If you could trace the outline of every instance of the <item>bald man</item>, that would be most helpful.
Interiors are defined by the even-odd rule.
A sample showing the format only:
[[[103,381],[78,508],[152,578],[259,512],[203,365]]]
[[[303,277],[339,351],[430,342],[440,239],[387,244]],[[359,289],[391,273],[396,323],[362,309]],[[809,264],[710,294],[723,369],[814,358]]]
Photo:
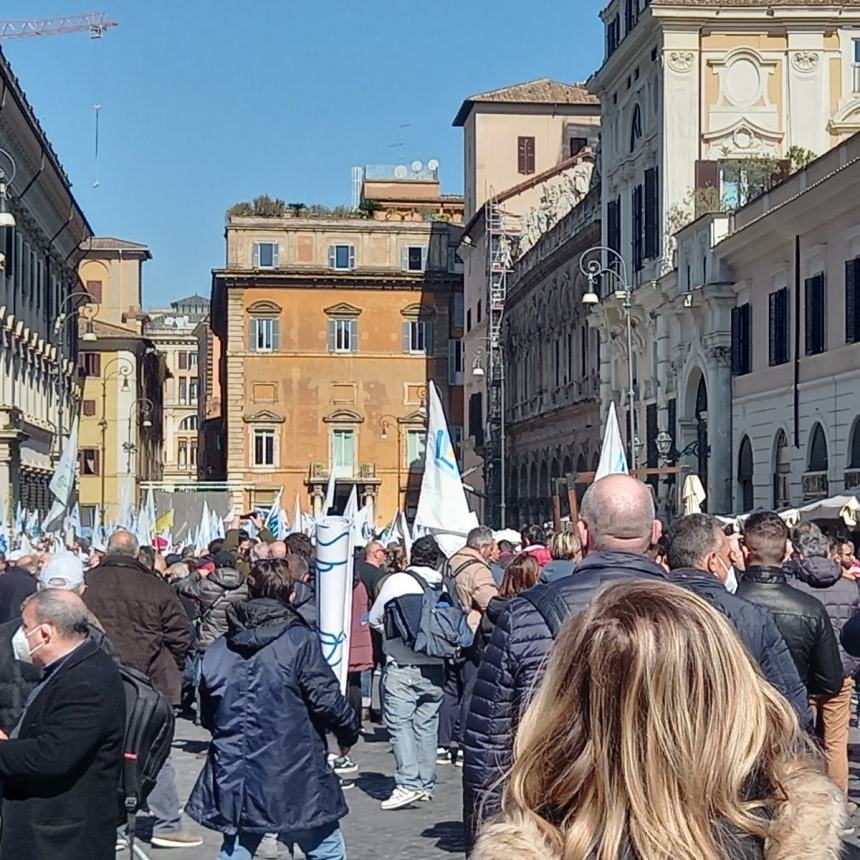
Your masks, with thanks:
[[[481,821],[498,812],[504,774],[510,766],[515,727],[529,699],[529,693],[543,669],[544,660],[565,617],[585,609],[599,590],[611,583],[641,579],[666,581],[666,571],[644,555],[659,539],[663,529],[656,518],[652,492],[646,484],[626,475],[609,475],[591,485],[583,499],[578,530],[585,557],[573,575],[537,587],[511,600],[499,619],[480,666],[468,716],[464,738],[464,818],[469,843]]]

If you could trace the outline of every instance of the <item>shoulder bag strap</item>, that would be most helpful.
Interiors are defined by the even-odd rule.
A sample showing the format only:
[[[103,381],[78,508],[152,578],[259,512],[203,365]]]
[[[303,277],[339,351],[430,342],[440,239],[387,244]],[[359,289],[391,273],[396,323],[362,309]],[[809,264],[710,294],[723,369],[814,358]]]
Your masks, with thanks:
[[[519,595],[533,605],[544,621],[549,629],[553,639],[557,637],[559,630],[570,613],[570,609],[558,592],[551,584],[539,584]]]

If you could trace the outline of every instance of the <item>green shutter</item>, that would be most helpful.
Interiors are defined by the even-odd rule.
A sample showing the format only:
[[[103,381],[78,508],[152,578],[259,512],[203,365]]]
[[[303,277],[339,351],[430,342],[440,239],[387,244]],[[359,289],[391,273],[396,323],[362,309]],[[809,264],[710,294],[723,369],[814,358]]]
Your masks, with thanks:
[[[402,326],[403,338],[402,336],[403,344],[403,353],[410,353],[410,321],[405,321]]]
[[[350,342],[350,350],[353,354],[358,352],[358,343],[357,320],[352,318],[349,322]]]
[[[336,322],[333,318],[328,321],[328,350],[330,353],[334,353],[336,349]]]
[[[248,351],[256,351],[256,319],[251,319],[249,323],[249,340]]]
[[[279,329],[279,319],[272,320],[272,351],[279,351],[280,346]]]

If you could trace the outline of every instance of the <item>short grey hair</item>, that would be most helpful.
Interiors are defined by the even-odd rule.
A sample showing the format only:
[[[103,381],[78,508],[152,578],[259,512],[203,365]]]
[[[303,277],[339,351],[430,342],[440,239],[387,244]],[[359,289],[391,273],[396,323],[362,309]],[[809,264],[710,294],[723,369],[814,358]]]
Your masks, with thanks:
[[[77,638],[88,635],[89,629],[90,613],[78,596],[76,600],[70,599],[72,592],[56,589],[43,589],[30,596],[23,602],[22,609],[32,605],[37,624],[52,624],[62,638],[68,639]]]
[[[478,526],[468,532],[466,544],[469,548],[480,550],[483,546],[492,545],[495,541],[494,532],[490,527],[484,526]]]
[[[111,555],[118,555],[129,556],[136,559],[140,549],[138,540],[132,532],[124,529],[121,529],[114,532],[109,539],[107,547],[107,553]]]
[[[655,516],[655,506],[653,496],[649,487],[637,479],[623,474],[611,474],[591,484],[584,495],[581,507],[581,519],[587,524],[593,550],[626,550],[643,552],[649,547]]]
[[[670,570],[690,568],[701,569],[705,558],[711,553],[716,551],[720,545],[722,529],[720,522],[708,514],[699,513],[685,516],[674,521],[670,527],[666,536],[667,551],[666,557]]]
[[[815,557],[828,558],[830,553],[830,541],[815,523],[801,523],[792,529],[790,536],[793,547],[804,558],[810,558]]]

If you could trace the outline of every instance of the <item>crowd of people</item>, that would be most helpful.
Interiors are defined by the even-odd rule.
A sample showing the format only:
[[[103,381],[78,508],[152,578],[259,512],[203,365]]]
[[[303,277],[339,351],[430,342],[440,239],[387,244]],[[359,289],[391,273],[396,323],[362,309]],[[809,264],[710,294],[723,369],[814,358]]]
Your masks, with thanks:
[[[117,663],[144,673],[180,714],[200,722],[212,737],[194,789],[181,807],[172,761],[165,760],[148,800],[154,846],[167,849],[201,846],[179,812],[223,836],[218,860],[278,856],[279,842],[313,860],[342,860],[348,851],[338,822],[349,813],[344,794],[360,768],[350,751],[374,723],[385,727],[392,743],[394,788],[379,806],[386,813],[433,802],[439,767],[461,767],[467,852],[477,860],[753,860],[823,860],[851,856],[843,838],[852,833],[848,741],[860,655],[860,570],[850,538],[804,522],[790,530],[775,512],[753,513],[738,533],[706,513],[682,517],[663,530],[648,486],[626,475],[611,475],[587,489],[577,522],[553,534],[529,524],[517,543],[498,539],[488,527],[473,528],[459,551],[447,559],[432,535],[405,546],[372,540],[355,555],[346,690],[323,656],[317,631],[317,572],[313,540],[299,532],[277,541],[257,516],[237,521],[203,552],[143,546],[125,529],[113,533],[104,554],[82,545],[64,553],[15,552],[0,561],[0,774],[3,786],[1,860],[107,860],[117,850],[117,789],[122,762],[123,690]]]

